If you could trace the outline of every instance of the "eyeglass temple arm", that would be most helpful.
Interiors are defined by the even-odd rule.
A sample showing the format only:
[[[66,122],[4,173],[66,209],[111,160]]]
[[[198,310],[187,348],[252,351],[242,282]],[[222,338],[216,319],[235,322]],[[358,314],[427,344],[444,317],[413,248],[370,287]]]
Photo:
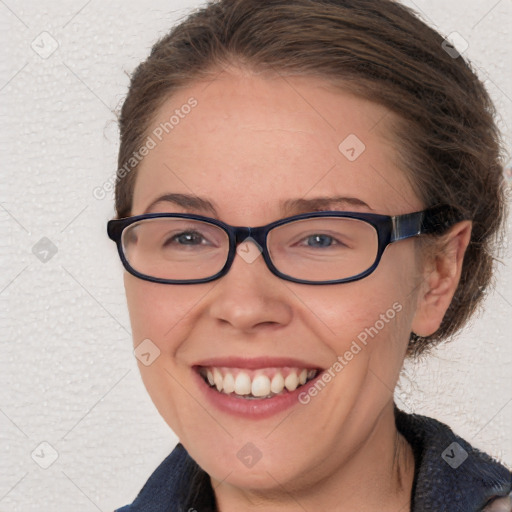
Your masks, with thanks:
[[[432,208],[419,212],[401,215],[392,217],[392,232],[390,242],[393,242],[422,234],[438,233],[442,233],[456,223],[464,219],[460,212],[453,208],[447,205],[439,205]]]

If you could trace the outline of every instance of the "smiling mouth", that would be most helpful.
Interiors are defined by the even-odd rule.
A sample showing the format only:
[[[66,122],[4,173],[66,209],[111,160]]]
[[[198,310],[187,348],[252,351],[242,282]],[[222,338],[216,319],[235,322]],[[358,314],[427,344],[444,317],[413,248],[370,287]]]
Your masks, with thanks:
[[[212,388],[223,394],[249,400],[267,399],[294,391],[316,377],[319,373],[319,369],[285,367],[281,368],[264,368],[252,370],[242,368],[212,367],[198,367],[197,370],[205,382]]]

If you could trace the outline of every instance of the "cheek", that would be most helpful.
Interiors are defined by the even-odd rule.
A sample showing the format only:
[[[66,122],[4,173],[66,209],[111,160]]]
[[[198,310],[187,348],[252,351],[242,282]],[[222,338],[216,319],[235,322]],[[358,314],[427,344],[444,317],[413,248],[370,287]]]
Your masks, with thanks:
[[[192,286],[166,285],[144,281],[125,272],[124,282],[135,350],[136,354],[138,345],[145,348],[139,352],[149,352],[151,360],[146,362],[141,357],[137,362],[141,377],[150,397],[160,414],[180,438],[186,438],[186,431],[181,422],[191,414],[190,408],[196,403],[184,389],[182,383],[189,379],[189,369],[177,360],[176,354],[196,322],[194,318],[195,308],[207,294],[211,287],[210,283]],[[200,416],[202,410],[193,414]]]
[[[124,282],[131,325],[133,333],[133,341],[135,346],[145,339],[151,339],[163,353],[175,353],[182,337],[175,334],[192,327],[192,321],[195,309],[207,295],[214,284],[210,283],[199,285],[164,285],[157,283],[153,283],[139,279],[125,272]]]
[[[363,285],[363,281],[347,284],[335,285],[327,291],[308,290],[307,294],[303,293],[300,289],[294,290],[303,305],[304,318],[308,317],[310,321],[314,322],[325,332],[326,336],[341,339],[354,338],[363,333],[375,328],[379,331],[385,330],[385,326],[393,326],[393,331],[404,327],[404,317],[403,312],[411,309],[411,294],[400,285],[388,286],[379,285],[374,287],[370,276]]]
[[[413,250],[413,244],[405,243],[389,247],[376,271],[368,277],[356,282],[322,287],[311,287],[306,290],[297,286],[293,289],[302,304],[303,321],[322,333],[323,338],[337,355],[343,354],[355,340],[369,355],[376,350],[382,355],[401,357],[408,342],[416,298],[417,266]]]
[[[158,345],[161,351],[164,347],[160,343],[162,332],[170,328],[172,319],[168,318],[164,313],[167,310],[172,312],[172,308],[165,308],[162,299],[162,290],[158,284],[143,281],[126,273],[124,281],[128,308],[132,330],[133,343],[136,347],[143,339],[149,339]]]

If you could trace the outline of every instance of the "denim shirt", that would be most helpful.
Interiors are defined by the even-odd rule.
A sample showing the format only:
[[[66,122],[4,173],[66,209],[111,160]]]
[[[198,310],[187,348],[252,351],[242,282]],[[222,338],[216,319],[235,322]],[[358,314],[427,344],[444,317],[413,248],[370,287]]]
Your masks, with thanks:
[[[432,418],[403,412],[395,406],[396,427],[412,446],[415,458],[415,471],[411,499],[411,512],[480,512],[487,511],[512,512],[512,472],[486,454],[472,447],[444,424]],[[120,508],[115,512],[216,512],[215,500],[209,477],[188,454],[182,445],[178,444],[150,477],[132,504]]]

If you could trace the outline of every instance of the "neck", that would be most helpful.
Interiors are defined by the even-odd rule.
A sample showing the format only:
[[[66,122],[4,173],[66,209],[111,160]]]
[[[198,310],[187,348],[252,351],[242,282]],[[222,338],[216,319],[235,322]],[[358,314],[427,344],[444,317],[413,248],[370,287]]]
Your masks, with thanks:
[[[330,510],[338,512],[368,512],[376,510],[383,512],[408,512],[410,508],[411,493],[414,477],[414,455],[411,447],[402,435],[397,431],[394,417],[393,402],[389,403],[377,420],[369,436],[363,440],[355,451],[351,446],[342,447],[342,452],[333,450],[334,455],[317,468],[312,468],[291,482],[279,482],[276,478],[276,488],[269,490],[247,490],[234,487],[225,482],[212,482],[215,491],[219,512],[243,512],[256,510],[260,512],[294,512],[299,508],[307,510]],[[339,439],[358,439],[357,432],[360,426],[354,425]]]

